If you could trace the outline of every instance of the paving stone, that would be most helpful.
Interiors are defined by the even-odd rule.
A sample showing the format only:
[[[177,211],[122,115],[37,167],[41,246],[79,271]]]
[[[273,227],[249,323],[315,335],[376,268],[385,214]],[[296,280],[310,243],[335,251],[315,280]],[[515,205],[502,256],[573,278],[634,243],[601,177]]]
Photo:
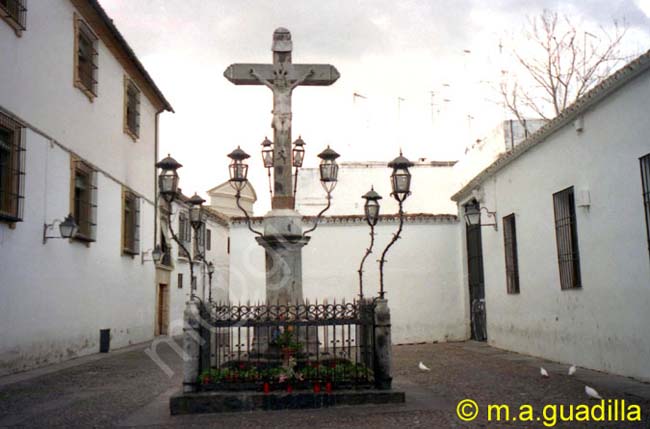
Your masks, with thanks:
[[[516,411],[521,404],[530,404],[538,411],[548,404],[594,404],[584,393],[585,379],[606,398],[622,398],[643,408],[644,421],[637,424],[605,423],[591,424],[559,423],[554,427],[650,427],[650,385],[625,378],[582,369],[573,378],[567,375],[563,365],[529,357],[522,361],[517,354],[491,349],[483,344],[465,343],[400,345],[393,348],[394,388],[406,392],[406,404],[348,406],[326,409],[265,411],[178,416],[171,416],[169,412],[169,397],[180,389],[181,359],[167,346],[160,347],[160,358],[170,366],[174,374],[169,378],[141,349],[127,351],[30,377],[24,375],[6,384],[0,378],[0,426],[41,427],[141,427],[178,428],[184,427],[237,429],[255,427],[272,428],[411,428],[531,427],[530,424],[488,422],[484,411],[471,423],[461,422],[455,414],[459,400],[471,398],[484,408],[489,404],[508,404]],[[539,376],[539,366],[547,366],[552,376],[546,380]],[[418,369],[420,360],[432,369],[428,373]]]

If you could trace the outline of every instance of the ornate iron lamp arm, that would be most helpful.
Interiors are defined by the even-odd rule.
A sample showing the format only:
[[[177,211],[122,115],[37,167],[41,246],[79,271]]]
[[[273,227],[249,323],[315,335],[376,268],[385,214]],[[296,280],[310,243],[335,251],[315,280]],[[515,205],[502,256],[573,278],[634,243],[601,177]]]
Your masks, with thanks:
[[[236,203],[238,208],[243,212],[246,219],[248,229],[252,232],[262,237],[264,237],[262,233],[252,228],[251,223],[250,217],[247,211],[241,206],[240,202],[241,194],[240,190],[237,190],[236,195]]]
[[[363,267],[366,260],[371,253],[374,245],[374,225],[370,225],[371,230],[370,235],[371,239],[369,247],[366,250],[365,254],[362,259],[359,268],[358,272],[359,276],[359,296],[360,300],[363,300]]]
[[[320,219],[325,212],[331,207],[331,192],[327,192],[327,204],[325,208],[319,212],[315,220],[314,226],[308,230],[304,232],[302,236],[305,237],[308,233],[312,232],[318,227]]]
[[[384,289],[384,283],[383,268],[386,261],[385,256],[390,248],[400,237],[401,232],[403,227],[403,201],[398,199],[399,207],[399,226],[397,232],[393,234],[393,238],[386,247],[383,252],[379,261],[380,263],[380,287],[379,298],[383,299],[385,294]]]
[[[177,236],[172,226],[171,215],[171,206],[170,210],[167,214],[168,220],[168,228],[171,234],[172,238],[183,251],[189,257],[190,277],[190,299],[199,299],[195,293],[194,272],[193,262],[191,256],[191,255],[187,249]]]

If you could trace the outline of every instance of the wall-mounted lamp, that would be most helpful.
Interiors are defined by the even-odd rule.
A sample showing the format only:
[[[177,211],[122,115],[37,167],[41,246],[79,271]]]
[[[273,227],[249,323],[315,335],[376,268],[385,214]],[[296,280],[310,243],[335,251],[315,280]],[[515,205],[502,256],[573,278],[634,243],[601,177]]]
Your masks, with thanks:
[[[44,224],[43,235],[43,244],[45,244],[48,239],[68,239],[73,237],[77,233],[78,226],[72,214],[70,214],[62,221],[56,219],[50,224]],[[59,235],[47,235],[48,230],[50,231],[54,231],[54,226],[58,223],[59,229]]]
[[[465,206],[465,221],[468,226],[474,226],[478,225],[483,226],[493,226],[495,230],[499,230],[498,229],[496,218],[496,212],[489,211],[486,207],[480,207],[478,203]],[[493,223],[481,223],[481,211],[485,211],[487,218],[492,218]]]
[[[162,256],[163,253],[160,245],[156,245],[154,249],[150,249],[146,251],[141,252],[141,264],[143,264],[148,261],[152,261],[156,264],[160,263]],[[149,254],[151,258],[152,259],[145,259],[145,255],[146,255]]]

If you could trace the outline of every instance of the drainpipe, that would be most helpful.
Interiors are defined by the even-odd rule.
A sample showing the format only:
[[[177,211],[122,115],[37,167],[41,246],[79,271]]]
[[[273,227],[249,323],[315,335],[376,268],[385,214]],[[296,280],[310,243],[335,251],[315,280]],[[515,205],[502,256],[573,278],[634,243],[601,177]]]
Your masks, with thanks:
[[[158,200],[158,189],[157,170],[158,169],[154,168],[154,199],[153,197],[154,205],[154,240],[153,244],[152,249],[155,249],[157,242],[158,220],[158,211],[159,207]],[[158,161],[159,153],[159,115],[165,111],[164,107],[163,109],[156,111],[155,118],[154,143],[155,148],[154,153],[154,166]]]

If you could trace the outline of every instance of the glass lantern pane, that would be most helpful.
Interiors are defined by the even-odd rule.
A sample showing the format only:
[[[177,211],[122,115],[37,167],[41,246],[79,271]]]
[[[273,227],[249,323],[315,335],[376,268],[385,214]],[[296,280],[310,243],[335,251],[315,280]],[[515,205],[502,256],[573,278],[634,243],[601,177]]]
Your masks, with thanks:
[[[171,193],[175,192],[175,188],[176,178],[172,175],[163,175],[159,176],[159,184],[160,192],[163,193]]]
[[[262,154],[264,167],[267,168],[272,168],[273,166],[273,152],[271,151],[263,151]]]
[[[379,214],[379,205],[370,204],[365,206],[365,210],[366,218],[370,223],[375,224],[378,218]]]
[[[331,182],[337,180],[338,166],[337,164],[330,162],[323,162],[320,166],[321,181],[326,182]]]
[[[302,151],[294,151],[294,157],[293,166],[296,167],[301,167],[303,162],[304,154],[304,152]]]
[[[394,189],[393,189],[395,193],[408,193],[410,189],[410,176],[402,174],[398,174],[393,177],[393,185]]]
[[[200,207],[196,206],[190,208],[190,221],[194,223],[202,221],[201,220],[201,211]]]
[[[239,163],[235,163],[230,165],[231,179],[235,181],[245,181],[246,179],[248,166],[245,164]]]

